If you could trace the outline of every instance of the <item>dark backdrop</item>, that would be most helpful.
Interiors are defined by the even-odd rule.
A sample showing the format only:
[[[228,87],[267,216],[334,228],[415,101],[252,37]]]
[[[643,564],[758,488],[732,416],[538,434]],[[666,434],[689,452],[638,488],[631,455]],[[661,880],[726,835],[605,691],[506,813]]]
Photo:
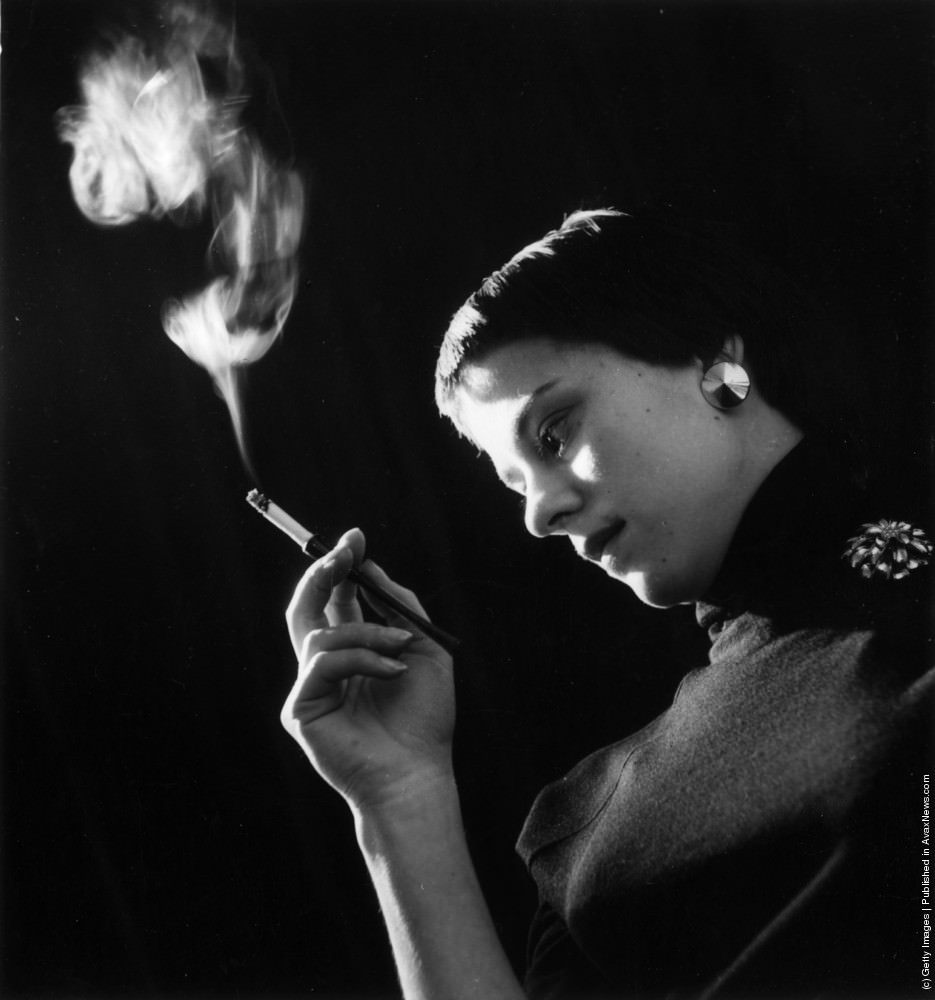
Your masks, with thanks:
[[[308,175],[310,198],[301,290],[282,342],[250,372],[246,393],[250,440],[263,486],[294,514],[332,534],[360,523],[380,561],[420,593],[435,619],[469,640],[458,662],[458,759],[470,838],[504,941],[519,964],[532,895],[511,847],[535,790],[588,750],[631,731],[667,703],[679,675],[704,656],[690,611],[650,612],[558,543],[536,544],[521,529],[520,511],[477,456],[435,417],[430,386],[435,350],[447,318],[486,273],[578,206],[669,207],[675,215],[726,221],[809,284],[897,377],[882,395],[901,454],[925,450],[929,389],[933,5],[899,2],[734,3],[254,2],[237,5],[240,34],[261,64],[257,121]],[[2,991],[9,996],[359,995],[392,993],[393,978],[377,910],[343,805],[314,775],[277,720],[294,668],[281,616],[304,559],[242,502],[248,487],[223,408],[205,377],[160,331],[159,304],[204,282],[207,230],[151,223],[103,232],[78,215],[67,184],[68,150],[55,141],[53,112],[76,99],[78,59],[104,24],[133,22],[128,4],[7,0],[3,6],[3,566]]]

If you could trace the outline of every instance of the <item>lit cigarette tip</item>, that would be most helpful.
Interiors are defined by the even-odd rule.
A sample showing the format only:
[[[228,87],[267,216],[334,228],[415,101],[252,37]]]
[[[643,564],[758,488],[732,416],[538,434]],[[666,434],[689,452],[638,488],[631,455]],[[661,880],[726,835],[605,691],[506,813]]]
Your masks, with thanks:
[[[257,489],[253,489],[247,495],[246,500],[261,513],[265,513],[268,511],[270,502],[268,497]]]
[[[246,498],[247,502],[265,518],[290,537],[303,549],[312,537],[313,533],[303,526],[263,493],[255,488],[248,493]]]

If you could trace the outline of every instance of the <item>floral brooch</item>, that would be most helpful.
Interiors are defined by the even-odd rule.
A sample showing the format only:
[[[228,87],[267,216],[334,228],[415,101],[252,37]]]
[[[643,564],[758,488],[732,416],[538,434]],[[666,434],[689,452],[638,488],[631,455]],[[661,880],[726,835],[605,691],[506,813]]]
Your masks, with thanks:
[[[860,568],[861,574],[866,578],[877,576],[897,580],[908,576],[910,572],[928,563],[934,548],[922,529],[916,528],[905,522],[882,519],[876,522],[862,525],[862,533],[848,540],[848,546],[843,555],[854,568]]]

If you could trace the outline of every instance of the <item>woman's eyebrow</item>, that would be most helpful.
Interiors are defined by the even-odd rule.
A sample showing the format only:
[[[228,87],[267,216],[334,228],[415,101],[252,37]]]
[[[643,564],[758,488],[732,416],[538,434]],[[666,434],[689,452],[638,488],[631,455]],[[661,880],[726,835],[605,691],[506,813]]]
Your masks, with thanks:
[[[528,423],[532,409],[539,398],[562,380],[559,376],[544,383],[531,392],[516,416],[513,427],[514,440],[522,440],[526,437],[528,430]]]

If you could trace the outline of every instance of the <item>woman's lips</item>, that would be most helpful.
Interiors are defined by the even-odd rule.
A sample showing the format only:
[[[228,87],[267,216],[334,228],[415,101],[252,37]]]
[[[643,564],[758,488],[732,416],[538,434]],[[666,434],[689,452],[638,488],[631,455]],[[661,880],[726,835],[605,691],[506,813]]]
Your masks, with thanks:
[[[626,528],[626,522],[621,520],[589,536],[584,546],[582,553],[589,561],[600,562],[608,546]]]

